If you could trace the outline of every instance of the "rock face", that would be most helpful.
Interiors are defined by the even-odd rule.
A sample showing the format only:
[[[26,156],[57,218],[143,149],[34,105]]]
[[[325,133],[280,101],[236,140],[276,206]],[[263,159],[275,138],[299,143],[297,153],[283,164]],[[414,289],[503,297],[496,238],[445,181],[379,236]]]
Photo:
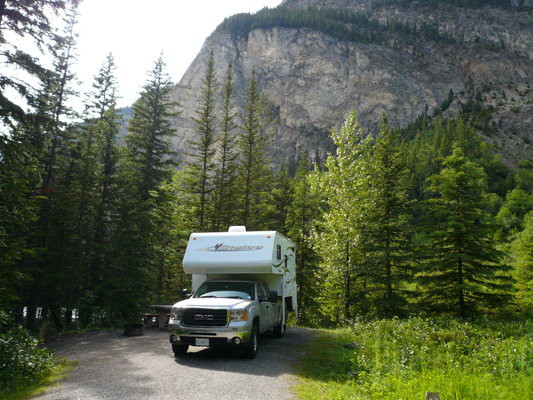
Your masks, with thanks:
[[[533,13],[529,10],[491,8],[471,9],[456,8],[446,5],[426,6],[424,2],[399,2],[395,5],[387,5],[378,0],[285,0],[282,6],[301,8],[310,6],[346,9],[365,13],[369,19],[384,25],[394,20],[416,29],[425,25],[432,27],[448,40],[431,40],[421,35],[393,34],[385,44],[368,44],[342,41],[315,30],[278,28],[252,30],[245,39],[226,33],[214,34],[206,40],[202,49],[175,89],[174,98],[180,102],[183,113],[173,124],[180,134],[175,143],[179,151],[187,150],[187,141],[195,135],[192,117],[199,102],[201,83],[210,49],[214,50],[218,83],[222,85],[228,62],[233,63],[238,104],[242,106],[249,78],[255,67],[260,87],[278,111],[279,126],[271,152],[274,164],[293,161],[305,148],[311,156],[323,158],[331,147],[328,136],[332,126],[340,127],[349,111],[354,109],[366,134],[375,134],[384,110],[391,125],[404,127],[422,115],[431,115],[443,104],[452,88],[455,98],[443,116],[457,116],[469,100],[475,99],[485,107],[493,106],[494,110],[486,123],[492,129],[479,131],[486,141],[494,143],[506,162],[512,166],[518,161],[533,156],[528,137],[533,137]]]

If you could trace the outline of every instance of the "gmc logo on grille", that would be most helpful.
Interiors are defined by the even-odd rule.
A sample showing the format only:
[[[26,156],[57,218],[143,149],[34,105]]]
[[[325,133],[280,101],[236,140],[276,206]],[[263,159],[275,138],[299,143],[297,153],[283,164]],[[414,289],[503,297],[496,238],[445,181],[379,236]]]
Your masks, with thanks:
[[[195,320],[198,321],[213,321],[213,315],[209,315],[197,314],[195,316]]]

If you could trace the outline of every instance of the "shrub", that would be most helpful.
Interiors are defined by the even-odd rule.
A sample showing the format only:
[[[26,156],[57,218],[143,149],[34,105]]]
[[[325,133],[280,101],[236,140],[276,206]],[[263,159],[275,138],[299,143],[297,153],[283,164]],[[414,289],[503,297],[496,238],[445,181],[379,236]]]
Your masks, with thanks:
[[[0,392],[7,392],[19,387],[24,386],[41,378],[49,372],[53,367],[53,355],[51,351],[43,348],[39,348],[39,341],[26,330],[20,326],[16,326],[11,318],[5,313],[0,311]]]

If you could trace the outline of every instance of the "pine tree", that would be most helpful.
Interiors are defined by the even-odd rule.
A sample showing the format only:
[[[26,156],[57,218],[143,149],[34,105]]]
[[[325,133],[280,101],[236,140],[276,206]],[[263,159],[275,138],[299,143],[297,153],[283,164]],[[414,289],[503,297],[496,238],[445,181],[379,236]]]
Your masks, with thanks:
[[[265,221],[268,228],[279,232],[284,235],[287,235],[286,223],[290,206],[293,200],[293,185],[284,164],[280,164],[277,170],[271,177],[272,182],[269,186],[271,189],[267,196],[267,200],[265,206],[266,212]]]
[[[216,86],[214,53],[211,49],[208,60],[204,77],[202,80],[201,99],[200,103],[196,109],[196,118],[192,118],[196,125],[196,132],[198,139],[189,141],[189,149],[186,154],[192,157],[194,161],[188,162],[186,171],[187,177],[185,186],[188,191],[194,195],[193,199],[193,203],[189,205],[189,209],[195,216],[195,221],[193,229],[197,231],[205,231],[209,225],[209,220],[210,210],[207,210],[211,204],[209,200],[214,186],[213,177],[216,136]]]
[[[260,229],[264,212],[264,202],[269,173],[266,151],[273,135],[274,119],[270,111],[271,106],[264,94],[259,88],[255,68],[252,74],[246,96],[246,101],[241,119],[241,131],[236,143],[239,153],[239,159],[238,184],[240,189],[238,217],[240,223],[251,229]]]
[[[17,37],[31,37],[42,53],[46,45],[50,44],[54,38],[63,39],[55,34],[50,19],[50,14],[57,14],[63,11],[69,2],[72,8],[77,8],[78,0],[66,1],[28,0],[24,1],[14,0],[2,0],[0,4],[0,42],[2,46],[0,53],[3,65],[8,65],[18,69],[40,80],[45,79],[53,73],[38,62],[38,58],[26,52],[17,44],[7,42],[4,31],[9,31]],[[25,78],[20,78],[13,74],[8,74],[9,68],[3,69],[0,73],[0,119],[7,125],[13,126],[24,119],[26,112],[18,105],[6,96],[6,89],[11,88],[25,99],[29,105],[34,106],[38,95],[27,82]]]
[[[444,160],[444,169],[438,174],[430,178],[431,186],[426,190],[439,196],[425,202],[426,241],[424,245],[427,258],[421,265],[417,279],[423,291],[424,302],[433,310],[455,313],[463,317],[483,308],[500,306],[509,300],[510,277],[503,273],[510,268],[502,263],[504,254],[497,248],[497,244],[493,238],[494,229],[489,218],[483,211],[483,191],[486,186],[486,176],[482,168],[467,159],[458,145],[454,145],[452,154]]]
[[[383,114],[379,133],[370,161],[372,165],[372,177],[369,183],[370,203],[366,210],[364,235],[366,238],[362,256],[368,264],[369,287],[374,292],[371,297],[374,310],[378,315],[389,316],[405,313],[408,304],[406,284],[410,279],[412,251],[410,244],[410,220],[411,214],[407,182],[408,172],[402,162],[402,156],[396,146],[398,134],[392,131],[388,124],[387,117]]]
[[[234,220],[234,213],[236,205],[236,179],[237,163],[236,165],[237,153],[235,150],[236,130],[238,127],[235,121],[237,115],[234,111],[235,105],[235,97],[233,77],[233,68],[231,62],[228,66],[222,90],[222,106],[220,110],[221,119],[220,128],[218,135],[218,155],[215,168],[214,177],[215,186],[213,199],[214,205],[213,230],[217,231],[226,229]]]
[[[320,207],[318,195],[312,190],[307,156],[305,151],[302,155],[298,170],[293,181],[294,191],[294,196],[289,208],[286,223],[287,236],[295,243],[296,251],[296,276],[298,287],[298,308],[300,312],[299,318],[303,322],[312,324],[318,322],[315,318],[318,314],[317,299],[320,285],[317,284],[316,278],[318,262],[317,255],[310,242],[311,233],[316,227],[316,221],[320,214]]]
[[[125,138],[127,148],[137,174],[138,193],[142,201],[150,200],[150,191],[157,190],[160,183],[170,178],[170,168],[176,164],[172,156],[176,154],[171,149],[170,139],[176,135],[176,130],[172,128],[170,119],[180,114],[173,109],[179,104],[171,99],[170,93],[174,86],[164,69],[165,65],[161,55],[148,75],[149,79],[144,86],[140,97],[134,104],[132,114],[128,127],[128,133]]]

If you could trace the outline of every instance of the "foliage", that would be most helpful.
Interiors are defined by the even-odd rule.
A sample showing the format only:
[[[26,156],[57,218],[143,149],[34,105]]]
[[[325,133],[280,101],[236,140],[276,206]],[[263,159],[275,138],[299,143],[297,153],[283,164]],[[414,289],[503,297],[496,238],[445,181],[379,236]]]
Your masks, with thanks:
[[[379,133],[370,156],[371,177],[368,183],[368,208],[364,217],[365,221],[363,234],[366,238],[362,245],[361,257],[368,266],[367,273],[367,285],[370,289],[369,300],[372,305],[373,312],[383,316],[401,315],[407,312],[409,292],[406,286],[412,278],[412,270],[411,259],[413,252],[411,242],[412,230],[411,215],[411,207],[414,203],[408,201],[408,173],[397,145],[398,133],[392,131],[388,124],[387,118],[383,112]]]
[[[215,77],[216,71],[213,51],[211,49],[202,83],[200,104],[196,108],[196,117],[192,118],[196,127],[197,138],[189,140],[188,146],[189,150],[186,154],[193,158],[194,162],[188,162],[186,170],[186,190],[190,191],[193,202],[189,205],[194,223],[192,230],[197,231],[206,231],[208,226],[212,226],[213,212],[207,208],[212,204],[208,201],[214,186],[212,173],[214,166],[214,160],[216,149],[216,114],[216,86],[217,82]]]
[[[500,306],[509,298],[505,291],[509,289],[510,277],[500,273],[509,269],[502,261],[504,254],[497,249],[497,245],[493,238],[494,230],[487,216],[483,211],[483,201],[482,192],[486,185],[486,175],[481,167],[466,159],[461,147],[454,145],[453,153],[444,160],[444,170],[430,178],[431,185],[427,191],[437,194],[437,197],[426,200],[424,217],[426,229],[424,246],[425,258],[419,268],[418,281],[425,290],[423,296],[433,310],[444,312],[455,312],[462,317],[486,307],[492,308]]]
[[[275,119],[271,109],[271,105],[266,98],[265,94],[259,88],[255,69],[254,68],[246,94],[246,98],[241,117],[240,133],[237,138],[236,144],[239,155],[239,167],[237,173],[237,183],[239,188],[238,209],[238,222],[254,230],[262,229],[262,222],[264,215],[264,202],[268,176],[269,176],[267,150],[276,129]]]
[[[525,217],[524,224],[524,229],[515,235],[511,243],[511,253],[513,256],[513,262],[515,266],[515,276],[517,283],[517,287],[518,291],[516,296],[518,304],[525,309],[533,309],[533,212],[530,211]]]
[[[218,135],[218,155],[216,158],[216,165],[214,169],[214,179],[215,185],[213,197],[213,206],[214,210],[213,223],[213,230],[217,231],[231,225],[235,217],[233,212],[236,206],[237,196],[236,176],[237,166],[236,160],[238,155],[235,149],[236,131],[238,127],[236,122],[237,116],[235,109],[236,105],[235,100],[235,86],[233,80],[233,65],[229,63],[227,69],[221,93],[220,124]]]
[[[359,320],[345,328],[334,331],[322,331],[307,348],[300,372],[300,380],[296,390],[301,399],[333,398],[338,399],[423,399],[425,391],[438,392],[441,398],[461,400],[476,399],[517,399],[530,398],[533,394],[533,324],[531,320],[503,321],[486,318],[470,321],[447,318],[424,318],[414,317],[406,320],[396,319],[366,321]]]
[[[350,319],[356,306],[359,313],[365,311],[366,301],[365,278],[367,274],[368,265],[361,261],[360,250],[364,245],[365,235],[364,236],[366,209],[369,203],[368,183],[371,173],[371,166],[368,158],[372,145],[370,137],[364,138],[353,110],[347,117],[341,131],[332,130],[332,138],[337,148],[337,153],[329,155],[325,165],[327,171],[323,173],[317,171],[313,189],[324,200],[324,210],[317,223],[318,227],[312,234],[313,248],[320,258],[320,270],[318,276],[319,281],[323,282],[323,288],[319,299],[323,314],[326,318],[337,323]]]
[[[317,255],[310,240],[310,233],[316,228],[316,224],[320,211],[319,197],[317,192],[313,190],[311,180],[313,176],[309,174],[309,168],[307,156],[305,151],[302,155],[298,170],[293,182],[293,198],[289,206],[285,227],[288,237],[295,243],[296,251],[296,276],[298,292],[297,298],[300,322],[305,325],[320,326],[319,311],[320,307],[318,300],[321,285],[317,280]]]
[[[20,326],[17,326],[9,316],[0,310],[0,391],[5,393],[40,379],[54,367],[52,351],[39,347],[39,341],[32,336],[29,332]]]

